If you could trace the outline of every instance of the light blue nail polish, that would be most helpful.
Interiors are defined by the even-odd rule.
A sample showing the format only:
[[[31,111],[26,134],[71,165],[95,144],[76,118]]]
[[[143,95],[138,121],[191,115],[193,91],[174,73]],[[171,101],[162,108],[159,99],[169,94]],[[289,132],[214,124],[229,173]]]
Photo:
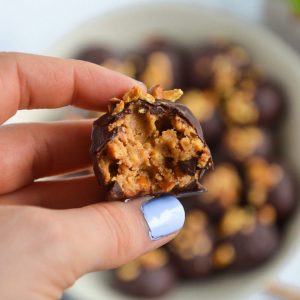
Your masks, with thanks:
[[[142,204],[141,209],[149,228],[149,235],[152,240],[156,240],[163,237],[171,234],[181,229],[184,223],[185,218],[185,214],[184,209],[182,205],[179,200],[172,196],[167,195],[159,198],[155,198]]]

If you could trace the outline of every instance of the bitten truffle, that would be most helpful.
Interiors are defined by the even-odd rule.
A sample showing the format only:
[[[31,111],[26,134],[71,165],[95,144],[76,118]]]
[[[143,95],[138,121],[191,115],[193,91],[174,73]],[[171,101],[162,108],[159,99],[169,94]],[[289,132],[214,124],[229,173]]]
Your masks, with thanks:
[[[212,167],[212,159],[210,151],[203,138],[202,130],[199,122],[187,107],[175,101],[182,95],[182,90],[163,91],[158,85],[149,94],[136,87],[134,87],[120,99],[112,99],[109,108],[109,112],[94,122],[92,137],[91,155],[92,154],[94,170],[100,185],[106,189],[107,200],[121,200],[148,195],[157,195],[165,193],[171,193],[176,195],[204,190],[199,181],[204,172]]]
[[[186,220],[184,226],[177,236],[167,246],[170,252],[174,264],[177,269],[180,276],[187,278],[197,278],[205,277],[211,273],[213,268],[212,260],[212,256],[214,245],[214,236],[212,227],[205,213],[198,209],[194,209],[186,213]]]
[[[170,262],[168,253],[164,249],[160,248],[161,249],[154,250],[122,266],[114,271],[113,276],[113,286],[127,294],[138,297],[158,297],[163,295],[173,288],[176,283],[176,274],[171,265]]]

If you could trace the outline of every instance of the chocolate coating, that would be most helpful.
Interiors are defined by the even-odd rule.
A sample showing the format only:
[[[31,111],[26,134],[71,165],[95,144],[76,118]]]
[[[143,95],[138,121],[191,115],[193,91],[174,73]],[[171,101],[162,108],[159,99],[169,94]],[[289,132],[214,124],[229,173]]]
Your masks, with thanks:
[[[243,208],[237,208],[237,207],[229,210],[223,218],[219,225],[219,231],[223,240],[222,242],[233,247],[233,255],[228,262],[227,267],[238,270],[243,270],[255,267],[268,260],[276,251],[278,249],[280,238],[278,229],[268,219],[262,218],[256,214],[254,210],[249,207]]]
[[[97,64],[101,64],[106,60],[108,59],[116,56],[114,53],[107,49],[99,46],[90,46],[80,51],[75,57],[77,59],[82,60],[93,63]]]
[[[201,124],[205,137],[205,139],[211,148],[215,148],[219,143],[225,128],[221,112],[219,103],[220,101],[215,93],[202,91],[198,89],[190,89],[185,93],[180,101],[190,109]]]
[[[286,96],[281,86],[276,82],[270,79],[265,79],[258,84],[254,100],[256,104],[257,108],[259,112],[259,117],[258,124],[264,126],[278,126],[279,122],[282,120],[286,113],[287,105],[287,101]]]
[[[224,160],[230,161],[239,165],[249,159],[253,157],[258,156],[268,159],[274,157],[276,148],[274,139],[270,132],[261,128],[255,127],[230,127],[225,133],[223,137],[221,148],[221,154]]]
[[[157,270],[151,271],[147,271],[143,270],[139,277],[130,283],[122,281],[115,279],[114,287],[126,294],[131,295],[137,297],[157,298],[162,296],[171,290],[175,286],[176,280],[176,273],[170,265]]]
[[[244,233],[240,232],[228,239],[235,249],[236,256],[233,264],[233,268],[240,270],[249,269],[259,265],[269,259],[278,249],[280,240],[278,231],[276,227],[257,223],[253,231],[249,233]]]
[[[283,118],[286,114],[287,106],[287,98],[283,90],[280,85],[271,79],[249,80],[244,79],[240,82],[240,86],[235,88],[226,95],[223,107],[223,111],[225,119],[228,125],[241,126],[248,126],[250,125],[274,128],[278,127]]]
[[[261,158],[254,158],[245,164],[245,173],[247,196],[246,198],[248,203],[259,209],[269,204],[276,211],[276,218],[279,223],[285,222],[291,215],[294,212],[297,205],[297,198],[296,185],[294,179],[294,177],[288,169],[280,163],[275,161],[268,161]]]
[[[220,113],[219,109],[216,109],[210,118],[206,120],[201,122],[202,129],[205,134],[205,141],[206,139],[208,146],[209,144],[211,148],[214,148],[218,146],[220,142],[225,128],[221,113]]]
[[[206,173],[203,179],[203,185],[207,188],[207,192],[193,197],[195,205],[206,213],[213,222],[217,222],[223,215],[227,210],[233,206],[240,205],[242,197],[242,179],[238,171],[233,164],[223,162],[219,164],[215,165],[214,170],[210,172]]]
[[[202,278],[211,274],[213,267],[213,262],[212,255],[214,243],[214,235],[213,230],[209,221],[205,214],[201,210],[195,209],[187,211],[185,225],[177,237],[167,245],[169,251],[173,262],[180,276],[184,278]]]
[[[250,64],[250,59],[247,53],[243,47],[235,43],[221,40],[198,46],[192,53],[189,80],[189,84],[194,87],[197,87],[201,89],[215,88],[219,89],[222,85],[220,91],[224,92],[223,84],[219,85],[218,80],[218,74],[223,73],[223,68],[226,63],[226,69],[228,65],[232,71],[228,76],[233,76],[230,86],[234,86],[243,74],[244,70],[247,70]]]
[[[269,203],[276,209],[278,220],[282,223],[288,220],[294,212],[298,205],[297,200],[296,186],[294,181],[291,175],[285,174],[281,181],[275,187],[270,190],[267,201]]]
[[[141,297],[154,298],[162,296],[172,289],[175,285],[177,280],[176,273],[172,265],[168,261],[162,262],[160,261],[161,257],[156,257],[157,252],[165,252],[162,248],[149,253],[137,259],[133,262],[121,267],[113,272],[112,281],[112,286],[125,294],[137,297]],[[163,255],[168,257],[167,252]]]

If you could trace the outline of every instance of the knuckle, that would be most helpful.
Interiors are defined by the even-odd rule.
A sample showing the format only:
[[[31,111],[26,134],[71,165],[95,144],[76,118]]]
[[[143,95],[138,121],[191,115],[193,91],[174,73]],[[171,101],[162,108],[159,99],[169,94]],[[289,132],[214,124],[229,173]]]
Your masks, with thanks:
[[[72,258],[72,250],[68,242],[68,238],[66,230],[61,218],[49,210],[33,207],[29,207],[25,209],[23,215],[23,223],[26,224],[27,229],[34,239],[31,239],[31,253],[38,253],[39,260],[43,263],[44,266],[48,266],[49,270],[63,270],[59,276],[60,280],[59,284],[65,288],[70,286],[78,276],[74,267],[74,261]]]
[[[52,211],[45,210],[38,208],[33,208],[27,210],[24,214],[25,222],[30,230],[35,236],[35,240],[38,244],[39,249],[43,255],[49,259],[53,259],[53,256],[58,256],[63,259],[67,258],[66,251],[67,251],[66,244],[66,237],[63,225],[59,219],[55,217],[56,216],[50,212]]]
[[[119,208],[109,203],[102,203],[101,206],[97,205],[93,206],[98,214],[100,214],[100,218],[104,223],[107,230],[109,234],[109,238],[111,245],[112,255],[122,260],[122,259],[127,257],[129,252],[132,247],[133,242],[132,235],[132,231],[129,225],[129,222],[127,222],[126,217]]]

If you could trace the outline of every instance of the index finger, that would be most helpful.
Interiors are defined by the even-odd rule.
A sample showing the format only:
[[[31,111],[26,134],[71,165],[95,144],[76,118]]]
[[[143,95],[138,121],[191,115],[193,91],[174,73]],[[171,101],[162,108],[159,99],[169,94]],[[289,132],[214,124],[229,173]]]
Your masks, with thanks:
[[[91,63],[80,61],[35,55],[15,53],[0,53],[0,124],[15,114],[18,109],[47,108],[56,108],[71,105],[87,109],[96,110],[101,110],[107,105],[107,100],[115,96],[119,96],[135,85],[137,85],[137,81],[126,76]]]

